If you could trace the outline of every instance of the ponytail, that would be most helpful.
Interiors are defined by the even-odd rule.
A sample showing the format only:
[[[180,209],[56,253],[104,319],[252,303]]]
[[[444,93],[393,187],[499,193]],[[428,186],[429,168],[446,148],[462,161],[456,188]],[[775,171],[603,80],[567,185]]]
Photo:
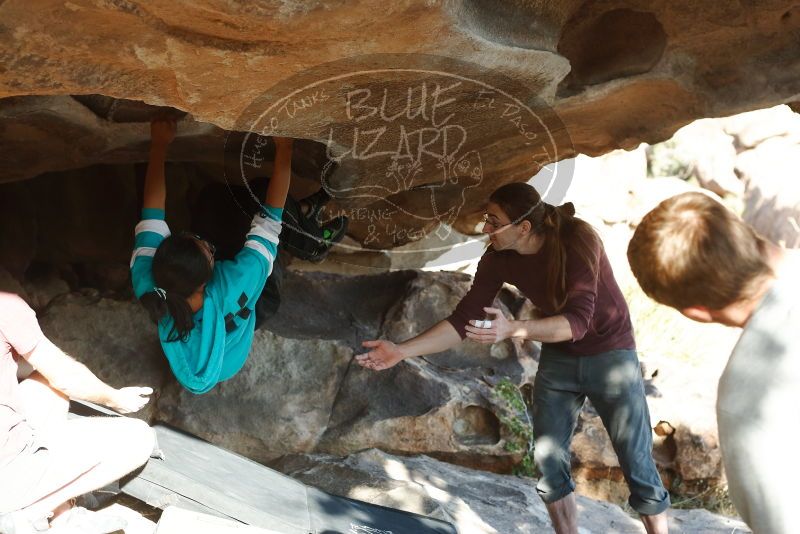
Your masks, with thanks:
[[[576,254],[591,270],[593,274],[597,274],[600,240],[598,235],[589,224],[575,216],[574,203],[568,202],[560,206],[554,206],[543,201],[537,191],[531,185],[524,183],[512,183],[499,187],[490,197],[490,201],[497,204],[515,224],[528,219],[534,233],[544,236],[543,252],[547,258],[546,281],[546,300],[557,313],[562,310],[569,296],[566,285],[566,275],[568,256],[568,244],[570,253]]]
[[[195,239],[185,235],[174,235],[165,239],[158,248],[154,256],[152,269],[154,281],[159,285],[143,295],[139,299],[152,321],[159,324],[172,318],[172,327],[167,338],[168,342],[180,341],[185,342],[195,326],[193,313],[187,299],[209,280],[213,271],[208,259],[200,249]]]
[[[573,203],[569,202],[557,207],[545,203],[544,233],[545,237],[543,249],[548,258],[546,294],[546,298],[557,312],[563,308],[568,298],[566,283],[567,253],[567,243],[571,243],[570,250],[577,255],[592,271],[596,276],[599,238],[591,226],[584,221],[575,217],[575,209]]]
[[[171,317],[173,320],[173,324],[167,339],[168,342],[179,341],[185,342],[194,327],[194,322],[193,313],[190,306],[185,298],[179,296],[174,293],[166,293],[166,297],[162,297],[156,290],[144,294],[139,300],[148,313],[150,318],[154,323],[158,323]]]
[[[155,291],[151,291],[142,295],[139,299],[140,302],[147,312],[151,320],[155,323],[159,323],[165,316],[168,312],[166,301]]]

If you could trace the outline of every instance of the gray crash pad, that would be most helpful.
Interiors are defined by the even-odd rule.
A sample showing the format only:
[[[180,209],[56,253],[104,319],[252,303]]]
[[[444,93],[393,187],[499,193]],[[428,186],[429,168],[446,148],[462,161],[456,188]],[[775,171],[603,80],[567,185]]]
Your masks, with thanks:
[[[121,485],[122,491],[154,507],[163,508],[173,505],[285,534],[458,534],[453,524],[423,516],[330,494],[304,484],[281,473],[184,432],[160,424],[153,427],[158,441],[157,451],[144,467],[124,480]],[[82,415],[98,415],[93,408],[82,404],[72,411]]]

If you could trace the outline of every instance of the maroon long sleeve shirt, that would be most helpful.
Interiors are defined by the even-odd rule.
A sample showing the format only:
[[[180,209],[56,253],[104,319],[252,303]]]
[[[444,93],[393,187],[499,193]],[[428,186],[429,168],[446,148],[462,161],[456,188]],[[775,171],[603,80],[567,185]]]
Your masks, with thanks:
[[[482,308],[491,306],[503,283],[513,284],[538,308],[545,317],[563,315],[569,322],[572,334],[572,340],[548,345],[564,353],[581,356],[592,355],[615,349],[635,349],[635,343],[629,310],[613,274],[610,263],[602,246],[598,241],[597,274],[579,257],[567,248],[566,284],[568,298],[565,305],[558,313],[546,299],[546,258],[544,253],[522,255],[514,251],[495,251],[491,248],[484,254],[479,263],[472,287],[447,319],[464,339],[466,335],[465,330],[469,320],[484,319],[486,314]]]

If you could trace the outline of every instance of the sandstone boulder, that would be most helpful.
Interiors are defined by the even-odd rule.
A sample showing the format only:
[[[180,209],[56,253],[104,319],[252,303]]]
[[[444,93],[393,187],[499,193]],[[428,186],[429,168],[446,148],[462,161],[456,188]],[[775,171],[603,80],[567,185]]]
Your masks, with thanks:
[[[28,302],[29,298],[24,287],[20,283],[17,279],[4,269],[0,267],[0,291],[17,294]]]
[[[716,422],[716,385],[727,362],[728,357],[740,334],[736,329],[718,326],[706,329],[700,334],[702,325],[692,325],[705,340],[714,339],[714,349],[697,350],[692,363],[680,362],[667,355],[650,354],[646,361],[650,377],[649,384],[657,394],[649,397],[653,426],[662,421],[668,423],[668,430],[660,439],[656,436],[657,447],[656,458],[662,468],[676,483],[674,490],[690,494],[696,487],[721,485],[725,483]]]
[[[44,310],[49,303],[53,301],[56,297],[70,293],[71,290],[67,282],[53,269],[47,269],[34,273],[28,272],[24,283],[26,299],[31,307],[35,310]]]
[[[200,397],[186,392],[174,381],[156,340],[153,326],[137,302],[110,300],[90,291],[56,296],[39,314],[45,334],[114,386],[141,384],[153,386],[158,392],[141,417],[165,422],[260,461],[272,461],[286,454],[321,452],[342,455],[373,447],[394,453],[431,455],[452,462],[493,471],[509,472],[520,457],[505,448],[514,438],[500,421],[504,414],[492,388],[504,376],[528,395],[537,368],[538,348],[528,343],[506,343],[488,347],[467,343],[457,350],[408,361],[381,373],[364,370],[353,362],[363,340],[377,338],[401,340],[428,327],[449,311],[468,287],[469,277],[454,274],[401,272],[359,277],[290,272],[284,285],[288,297],[278,315],[257,336],[243,372]],[[723,478],[713,410],[715,376],[688,370],[679,363],[651,358],[648,363],[658,379],[648,381],[660,395],[648,397],[654,423],[664,420],[677,430],[655,453],[667,484],[677,475],[685,484],[717,484]],[[573,441],[574,474],[582,493],[617,502],[626,500],[627,490],[615,455],[598,415],[587,404]],[[495,303],[513,317],[527,317],[532,313],[528,301],[505,289]],[[371,291],[370,287],[383,289],[360,306],[358,291]],[[686,376],[692,376],[692,386],[686,386]]]
[[[769,239],[790,248],[800,247],[800,183],[794,177],[800,164],[800,125],[791,136],[776,136],[766,140],[754,148],[740,153],[737,159],[737,170],[741,174],[746,185],[744,219],[760,233]]]
[[[587,402],[580,416],[579,421],[573,440],[572,453],[573,476],[577,485],[576,491],[585,496],[617,503],[626,503],[629,491],[606,430],[600,418]]]
[[[44,334],[68,354],[84,364],[102,380],[115,387],[134,386],[150,386],[156,391],[149,404],[134,416],[151,421],[157,416],[159,403],[158,396],[172,378],[166,360],[162,353],[152,324],[143,308],[137,303],[102,298],[95,292],[87,291],[83,294],[77,293],[63,295],[50,302],[45,312],[39,314],[39,320]]]
[[[705,119],[696,121],[678,130],[672,139],[674,146],[675,152],[680,154],[682,159],[689,168],[687,177],[695,177],[701,186],[722,197],[728,195],[741,196],[744,190],[744,186],[735,173],[736,151],[733,137],[726,133],[719,121],[712,119]]]
[[[747,112],[717,120],[716,122],[722,125],[726,133],[732,136],[738,152],[742,152],[756,147],[767,140],[776,137],[786,137],[797,139],[800,128],[800,116],[787,106],[781,105],[774,107]]]
[[[499,9],[469,0],[441,3],[404,2],[388,8],[376,0],[356,5],[320,1],[309,4],[268,3],[258,7],[202,2],[96,3],[86,0],[29,3],[8,0],[0,6],[4,50],[0,91],[2,182],[102,163],[128,163],[145,159],[146,121],[157,112],[188,113],[170,157],[178,161],[224,162],[229,132],[291,135],[309,141],[298,149],[297,164],[311,162],[306,180],[326,184],[337,193],[336,210],[395,210],[392,221],[384,225],[354,224],[349,234],[361,245],[381,249],[397,247],[452,226],[465,226],[483,207],[488,193],[505,182],[528,180],[546,164],[580,153],[594,155],[664,139],[694,118],[723,115],[795,100],[800,17],[790,0],[774,0],[744,7],[683,1],[657,5],[624,2],[513,2]],[[425,129],[446,146],[445,131],[465,134],[457,152],[435,151],[420,138],[407,146],[409,132]],[[268,150],[240,154],[263,174],[271,157]],[[367,140],[388,123],[385,147]],[[353,102],[353,89],[365,99]],[[411,159],[398,164],[398,153]]]
[[[509,343],[492,347],[467,344],[462,349],[406,362],[380,373],[363,369],[352,361],[363,340],[380,338],[401,340],[421,331],[447,315],[470,283],[466,275],[404,271],[380,275],[351,277],[320,273],[289,272],[283,286],[284,303],[276,316],[256,335],[251,353],[242,372],[203,396],[189,394],[174,381],[156,338],[155,329],[138,302],[105,298],[95,291],[59,295],[45,305],[40,315],[43,329],[53,341],[115,387],[140,384],[154,387],[158,392],[141,416],[146,419],[164,421],[263,462],[285,454],[322,451],[343,454],[372,447],[403,453],[425,452],[466,464],[507,472],[518,458],[505,449],[506,431],[500,423],[491,386],[503,376],[522,387],[532,382],[539,350],[531,344]],[[503,292],[496,305],[517,310],[519,297]]]
[[[629,151],[619,150],[594,158],[581,155],[576,157],[569,190],[564,201],[574,202],[578,214],[599,227],[628,220],[629,212],[626,205],[633,189],[647,177],[647,162],[645,149],[643,145]]]
[[[493,386],[505,376],[528,396],[537,366],[538,348],[530,343],[510,343],[487,347],[468,344],[444,354],[410,360],[380,374],[362,369],[352,361],[364,339],[383,338],[403,340],[445,316],[469,286],[469,276],[448,273],[420,273],[405,271],[367,276],[349,276],[289,271],[284,285],[286,298],[279,314],[257,333],[249,360],[240,374],[201,397],[186,393],[173,379],[156,340],[154,328],[137,302],[104,298],[92,290],[56,296],[39,311],[43,329],[50,338],[113,385],[149,384],[157,389],[154,400],[140,416],[152,421],[163,421],[265,463],[298,453],[326,453],[343,456],[372,447],[402,455],[424,453],[444,461],[506,474],[521,457],[505,448],[515,438],[501,422],[503,408],[493,393]],[[656,440],[656,461],[669,488],[678,480],[684,490],[723,483],[713,408],[714,387],[724,359],[700,370],[669,358],[648,354],[648,389],[653,423],[665,420],[674,431]],[[589,404],[582,413],[573,444],[574,474],[580,493],[622,504],[627,498],[627,488],[604,428]],[[502,290],[495,303],[513,317],[526,318],[535,312],[528,301],[509,289]],[[47,291],[33,288],[34,295],[48,295]],[[644,338],[646,353],[652,349]]]
[[[344,344],[334,341],[282,338],[266,331],[258,331],[245,366],[239,374],[203,395],[191,394],[171,380],[159,400],[158,419],[258,461],[269,461],[285,453],[314,451],[325,431],[345,374],[351,371],[353,351]]]
[[[22,2],[4,2],[1,17],[6,27],[7,69],[0,86],[0,96],[32,94],[97,94],[141,100],[157,106],[169,105],[190,112],[200,119],[229,130],[248,103],[269,88],[308,67],[365,52],[436,54],[471,60],[488,72],[504,72],[525,82],[534,94],[552,99],[557,90],[566,110],[585,116],[573,125],[584,149],[604,150],[674,128],[694,116],[720,114],[796,96],[789,81],[797,64],[787,60],[796,44],[797,12],[790,2],[775,0],[747,8],[683,2],[667,6],[633,5],[620,1],[608,3],[512,3],[497,10],[466,0],[440,5],[398,4],[387,11],[382,4],[342,5],[321,1],[308,6],[273,4],[258,9],[189,2],[98,6],[89,2],[44,2],[34,11]],[[607,114],[601,124],[585,114],[589,110]],[[122,119],[130,116],[124,108],[112,111]],[[100,102],[94,107],[107,113],[110,107]],[[726,52],[732,47],[743,52],[732,57]],[[382,9],[383,17],[374,18],[375,8]],[[685,69],[686,58],[691,58],[693,69]],[[718,27],[719,19],[731,22],[723,28]],[[757,69],[761,76],[747,75]]]

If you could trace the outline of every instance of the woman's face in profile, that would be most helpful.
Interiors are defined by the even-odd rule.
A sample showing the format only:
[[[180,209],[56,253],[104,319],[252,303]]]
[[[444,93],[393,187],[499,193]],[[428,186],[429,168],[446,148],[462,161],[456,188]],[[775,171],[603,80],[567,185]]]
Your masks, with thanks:
[[[508,217],[497,204],[490,202],[487,207],[484,217],[484,222],[482,232],[489,236],[489,241],[495,250],[502,250],[512,245],[518,238],[515,226]]]

